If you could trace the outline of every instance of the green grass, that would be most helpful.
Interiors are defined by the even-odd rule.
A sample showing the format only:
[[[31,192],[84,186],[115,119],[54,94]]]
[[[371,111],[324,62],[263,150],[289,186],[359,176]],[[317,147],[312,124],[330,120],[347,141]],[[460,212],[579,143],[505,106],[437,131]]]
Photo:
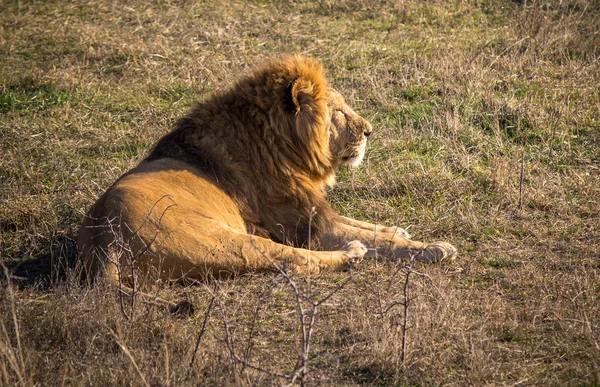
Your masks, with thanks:
[[[319,58],[327,68],[329,80],[375,128],[363,165],[357,169],[341,168],[330,203],[344,215],[407,228],[416,240],[453,242],[460,254],[454,263],[416,267],[424,276],[411,276],[406,361],[401,364],[401,306],[405,279],[399,263],[369,260],[348,273],[324,273],[310,280],[315,295],[325,295],[352,274],[354,280],[320,307],[313,336],[308,384],[453,385],[598,385],[600,381],[600,142],[600,3],[596,1],[400,1],[341,1],[114,2],[6,1],[0,3],[0,256],[11,274],[10,287],[3,275],[0,293],[0,385],[145,385],[283,384],[297,364],[300,333],[293,292],[282,276],[254,274],[218,282],[217,297],[193,367],[189,365],[214,283],[161,288],[160,295],[168,299],[190,298],[198,312],[191,319],[177,319],[140,303],[122,313],[117,295],[102,286],[85,287],[68,265],[76,256],[73,238],[88,207],[123,173],[134,166],[194,101],[229,86],[242,72],[274,53],[302,53]],[[232,360],[225,335],[239,352],[262,372]]]
[[[22,79],[18,79],[13,85],[9,82],[3,82],[4,89],[0,95],[0,111],[4,113],[17,111],[36,112],[47,110],[64,105],[69,99],[69,90],[61,90],[51,83],[41,83],[37,80],[30,77]]]

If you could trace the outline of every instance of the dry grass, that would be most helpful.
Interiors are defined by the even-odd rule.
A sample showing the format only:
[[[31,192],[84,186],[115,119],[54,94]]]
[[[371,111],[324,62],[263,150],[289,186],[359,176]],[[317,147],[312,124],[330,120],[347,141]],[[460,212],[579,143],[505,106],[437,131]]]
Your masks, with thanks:
[[[408,286],[409,307],[406,358],[402,365],[402,333],[405,278],[401,263],[369,261],[352,271],[354,279],[320,306],[312,335],[307,384],[600,385],[600,4],[597,0],[529,1],[346,1],[258,2],[118,2],[2,1],[0,7],[0,256],[7,269],[0,294],[0,385],[99,385],[284,384],[298,368],[302,343],[297,306],[290,283],[281,275],[250,275],[216,283],[210,316],[204,316],[212,297],[214,283],[163,289],[160,296],[171,299],[187,296],[199,311],[193,318],[181,320],[138,302],[129,321],[122,315],[116,295],[102,286],[87,287],[76,281],[73,240],[78,223],[91,203],[122,173],[133,166],[194,100],[227,85],[244,70],[274,52],[300,52],[322,59],[332,82],[376,128],[364,165],[356,170],[342,169],[330,199],[342,214],[405,227],[419,240],[449,240],[460,250],[456,263],[416,267]],[[310,287],[316,300],[334,290],[350,273],[312,277]],[[207,322],[192,367],[195,345],[205,317]],[[298,286],[308,286],[302,278],[294,278]]]

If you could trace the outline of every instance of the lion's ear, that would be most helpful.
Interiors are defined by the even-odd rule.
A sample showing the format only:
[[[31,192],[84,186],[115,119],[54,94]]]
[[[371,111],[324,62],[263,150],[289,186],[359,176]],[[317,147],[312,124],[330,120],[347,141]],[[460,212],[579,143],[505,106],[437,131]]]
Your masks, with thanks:
[[[314,87],[313,83],[305,79],[297,78],[289,83],[286,89],[286,105],[291,112],[297,114],[305,107],[311,106],[314,102],[313,93],[314,95]]]

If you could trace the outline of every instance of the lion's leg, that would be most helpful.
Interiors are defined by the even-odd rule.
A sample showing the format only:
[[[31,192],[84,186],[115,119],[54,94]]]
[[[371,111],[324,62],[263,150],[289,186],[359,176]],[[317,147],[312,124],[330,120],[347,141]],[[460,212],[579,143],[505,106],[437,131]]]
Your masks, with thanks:
[[[237,241],[240,245],[243,255],[244,263],[250,270],[261,270],[272,271],[276,269],[287,267],[301,273],[317,273],[323,270],[341,270],[354,260],[363,258],[367,251],[366,247],[359,241],[353,240],[346,243],[338,250],[328,251],[314,251],[300,248],[296,248],[278,243],[268,239],[242,234]]]
[[[389,258],[400,259],[413,259],[425,262],[437,262],[448,259],[454,258],[456,254],[456,249],[448,243],[444,242],[425,243],[405,238],[390,232],[381,232],[378,227],[371,230],[357,227],[343,223],[339,223],[337,227],[328,234],[322,237],[321,242],[323,248],[329,249],[344,243],[348,240],[359,240],[370,248],[366,256],[371,258],[376,253]]]
[[[339,216],[340,222],[346,225],[365,230],[374,231],[385,236],[396,236],[408,239],[410,239],[410,235],[405,229],[398,227],[388,227],[386,226],[373,224],[365,221],[361,221],[347,217]]]
[[[163,273],[179,276],[190,278],[203,278],[207,273],[217,276],[254,271],[277,271],[281,269],[289,269],[302,273],[316,273],[322,270],[339,270],[345,267],[354,260],[362,258],[367,251],[366,247],[358,241],[350,240],[341,244],[332,251],[314,251],[293,247],[275,242],[269,239],[243,233],[225,226],[221,225],[212,229],[207,237],[214,242],[209,245],[204,241],[190,238],[187,242],[185,250],[175,251],[165,251],[164,254],[173,254],[173,259],[163,259]],[[176,266],[169,267],[169,262],[174,262]]]

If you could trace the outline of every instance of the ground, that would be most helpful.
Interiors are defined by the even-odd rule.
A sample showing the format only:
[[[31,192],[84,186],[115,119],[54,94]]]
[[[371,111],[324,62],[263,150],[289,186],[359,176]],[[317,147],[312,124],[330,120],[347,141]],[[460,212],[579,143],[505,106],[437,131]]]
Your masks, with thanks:
[[[0,259],[5,267],[0,294],[0,385],[110,385],[271,384],[490,385],[598,385],[600,381],[600,47],[600,4],[597,0],[527,1],[210,1],[10,1],[0,2]],[[78,280],[73,239],[85,211],[116,178],[140,161],[151,147],[194,102],[230,85],[242,72],[274,53],[300,53],[321,59],[332,83],[375,128],[363,165],[355,170],[343,167],[329,199],[343,215],[406,228],[417,240],[446,240],[456,245],[460,256],[453,262],[430,265],[367,259],[349,271],[308,277],[254,274],[195,284],[157,287],[157,293],[170,300],[189,299],[197,311],[192,318],[179,318],[136,300],[129,302],[101,284],[87,286]]]

